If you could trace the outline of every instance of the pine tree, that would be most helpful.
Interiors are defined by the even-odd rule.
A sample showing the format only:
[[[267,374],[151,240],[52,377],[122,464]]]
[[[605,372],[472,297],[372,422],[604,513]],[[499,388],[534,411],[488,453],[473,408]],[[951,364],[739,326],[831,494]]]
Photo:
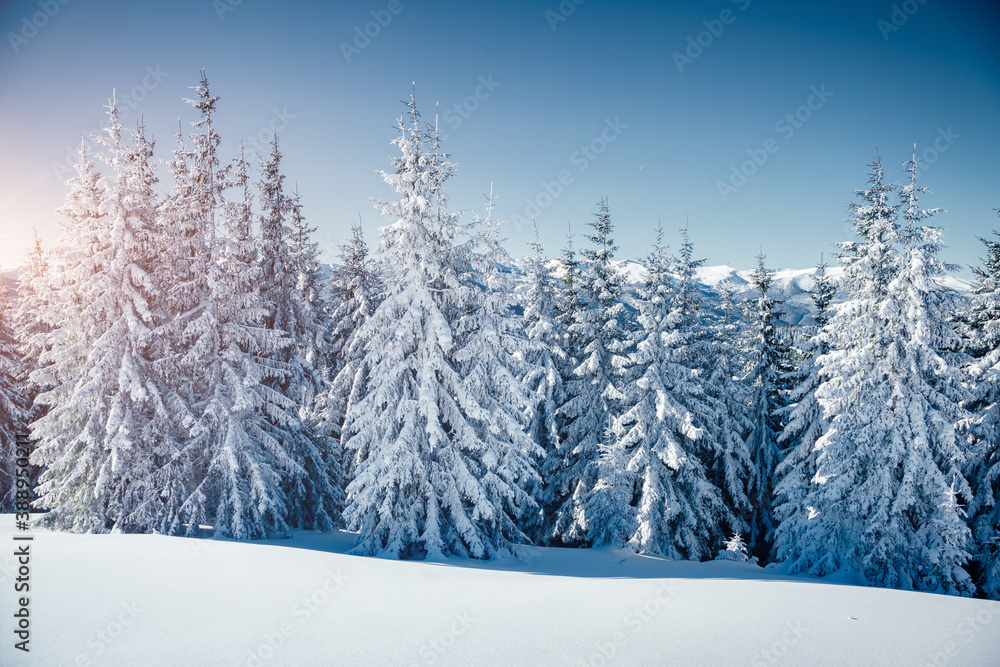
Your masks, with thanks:
[[[205,383],[206,352],[214,346],[214,313],[205,306],[210,302],[211,287],[209,283],[217,238],[217,216],[221,203],[224,178],[217,152],[221,139],[215,129],[213,115],[220,97],[212,95],[206,73],[202,70],[199,84],[193,87],[197,97],[183,100],[199,112],[199,118],[190,124],[197,130],[187,136],[194,148],[189,150],[179,125],[177,137],[178,145],[167,167],[173,181],[171,191],[160,204],[158,214],[164,225],[167,243],[164,282],[169,316],[164,328],[171,353],[160,365],[161,374],[170,381],[188,406],[200,405],[214,389]],[[186,480],[175,479],[170,496],[181,501],[192,490],[186,484],[195,483],[193,470],[187,469],[180,476]],[[182,425],[189,430],[194,424],[193,417]],[[177,516],[171,516],[165,524],[172,524]],[[185,459],[184,464],[190,468],[191,461]]]
[[[781,412],[785,404],[786,381],[782,378],[790,369],[790,351],[787,342],[776,329],[781,303],[768,294],[774,278],[765,267],[765,256],[762,251],[757,257],[758,263],[750,279],[758,294],[757,299],[746,305],[752,338],[747,346],[752,366],[743,381],[753,390],[749,413],[752,427],[744,440],[752,460],[752,469],[747,484],[752,510],[748,518],[750,551],[759,558],[766,558],[771,548],[775,524],[773,504],[774,477],[780,458],[778,439],[783,427]]]
[[[487,465],[480,483],[489,488],[501,503],[499,532],[506,538],[522,542],[529,541],[520,528],[522,517],[535,517],[538,509],[535,499],[541,481],[537,471],[537,460],[545,453],[528,432],[533,410],[533,401],[528,388],[521,380],[531,372],[530,357],[542,351],[542,345],[524,335],[524,320],[514,312],[513,290],[509,273],[510,259],[499,236],[500,221],[493,217],[494,199],[491,192],[487,199],[487,216],[475,221],[481,228],[475,239],[480,252],[471,258],[480,287],[472,292],[471,302],[455,328],[461,342],[454,355],[463,393],[473,399],[465,409],[470,424],[475,430],[476,446],[485,448],[483,460]]]
[[[25,375],[21,352],[16,341],[12,324],[12,316],[13,310],[6,285],[0,280],[0,458],[0,511],[7,512],[13,511],[15,502],[16,489],[15,466],[18,434],[24,434],[29,415],[28,403],[24,394],[21,381]]]
[[[414,98],[410,98],[408,118],[400,117],[397,144],[402,154],[394,159],[395,173],[383,173],[383,179],[399,193],[398,200],[375,203],[393,223],[382,228],[381,255],[389,270],[386,297],[357,334],[364,353],[357,373],[365,377],[364,393],[349,405],[344,426],[344,446],[353,456],[354,479],[348,486],[348,506],[344,514],[350,527],[360,531],[354,552],[405,558],[438,557],[449,554],[486,558],[511,549],[510,541],[520,539],[513,503],[519,492],[508,468],[518,449],[508,444],[501,452],[479,435],[488,413],[485,397],[468,392],[455,354],[468,339],[459,339],[456,325],[472,309],[467,248],[454,244],[460,231],[457,214],[446,212],[444,186],[454,169],[437,142],[422,132]]]
[[[191,407],[197,418],[182,453],[192,470],[188,489],[167,530],[195,535],[201,522],[213,521],[216,534],[243,540],[288,535],[288,500],[282,485],[285,479],[301,471],[286,449],[284,426],[298,421],[294,403],[269,385],[287,371],[274,357],[289,344],[288,339],[263,324],[267,313],[260,293],[261,273],[257,261],[259,246],[252,234],[252,197],[246,162],[241,155],[222,184],[239,192],[243,198],[222,203],[224,234],[212,245],[208,279],[209,292],[201,314],[190,324],[190,335],[198,339],[197,358],[201,362],[196,382],[198,399]]]
[[[831,317],[831,304],[837,290],[836,284],[827,274],[822,257],[817,269],[812,297],[815,307],[815,327],[800,345],[798,350],[802,358],[796,371],[786,374],[786,379],[793,387],[788,396],[788,405],[781,410],[785,425],[778,439],[778,444],[784,446],[776,472],[774,517],[777,523],[773,550],[774,560],[782,560],[791,547],[792,541],[801,529],[801,524],[809,519],[809,511],[802,501],[817,470],[817,441],[826,432],[828,425],[815,393],[821,381],[817,359],[829,351],[827,341],[817,333],[826,327]]]
[[[882,169],[876,157],[868,187],[859,192],[863,202],[852,207],[854,228],[862,241],[844,244],[844,285],[851,298],[838,309],[824,331],[832,350],[819,358],[823,381],[816,393],[830,424],[819,442],[818,470],[803,500],[810,513],[787,554],[791,570],[823,575],[843,569],[859,573],[870,585],[970,594],[974,589],[963,567],[969,556],[965,549],[970,537],[956,498],[969,495],[968,486],[959,469],[965,454],[954,425],[965,416],[958,403],[966,397],[960,374],[945,351],[957,342],[957,336],[944,319],[954,298],[932,280],[946,269],[936,255],[941,246],[941,231],[921,223],[938,210],[920,210],[917,195],[925,190],[915,185],[916,160],[909,162],[910,183],[902,189],[902,205],[908,227],[901,231],[896,222],[896,208],[887,201],[892,187],[884,184]]]
[[[563,351],[556,361],[561,389],[557,397],[555,421],[559,437],[547,451],[540,467],[543,481],[541,523],[536,540],[541,544],[561,543],[561,536],[572,517],[572,505],[567,505],[574,493],[573,476],[566,473],[571,459],[571,446],[568,433],[575,419],[563,407],[575,398],[572,392],[578,385],[575,381],[575,370],[580,362],[581,342],[575,324],[586,306],[581,287],[581,268],[570,229],[567,234],[567,242],[559,262],[559,269],[563,275],[554,283],[556,346]]]
[[[970,350],[975,357],[969,368],[975,395],[969,406],[974,414],[970,429],[977,441],[967,469],[968,478],[973,487],[973,498],[969,506],[969,519],[976,545],[976,562],[979,569],[978,585],[986,596],[1000,600],[1000,492],[1000,241],[981,239],[988,253],[982,260],[984,266],[972,268],[977,279],[970,313],[975,335]],[[1000,232],[993,233],[1000,238]]]
[[[49,265],[36,230],[33,245],[18,281],[18,300],[13,304],[11,324],[22,355],[22,377],[18,378],[23,388],[29,412],[28,422],[35,421],[43,412],[43,406],[34,402],[38,394],[53,387],[46,385],[40,385],[32,380],[31,374],[42,367],[42,356],[48,348],[54,314],[52,310]]]
[[[146,141],[141,125],[133,135],[132,146],[125,145],[115,103],[110,104],[106,159],[113,173],[97,182],[100,200],[96,211],[105,224],[90,226],[95,210],[80,210],[94,205],[89,188],[94,185],[92,167],[81,157],[80,177],[74,184],[66,211],[84,225],[77,235],[93,235],[94,256],[79,261],[63,286],[60,334],[54,338],[50,355],[62,360],[51,365],[54,389],[39,395],[39,401],[49,406],[49,411],[33,424],[33,436],[38,442],[31,461],[46,468],[40,479],[38,505],[52,510],[42,519],[49,526],[80,531],[148,531],[156,528],[165,511],[159,489],[177,452],[176,422],[183,406],[155,371],[156,360],[163,356],[161,329],[165,316],[160,307],[163,298],[155,278],[161,259],[162,241],[155,218],[155,199],[152,189],[155,180],[150,163],[152,145]]]
[[[701,322],[701,312],[705,309],[696,282],[696,271],[706,260],[694,258],[693,245],[686,226],[681,230],[682,240],[680,252],[675,259],[675,272],[678,283],[678,316],[684,327],[692,329],[688,364],[697,370],[708,410],[703,425],[707,434],[700,454],[710,482],[721,491],[727,514],[728,530],[718,525],[717,540],[728,534],[749,532],[743,516],[749,515],[751,508],[747,492],[747,481],[751,475],[752,461],[744,439],[751,428],[748,413],[750,397],[747,385],[740,380],[745,374],[744,355],[738,344],[742,336],[742,325],[736,318],[737,305],[727,282],[720,285],[720,302],[724,316],[707,325]]]
[[[613,263],[616,246],[611,236],[613,227],[606,199],[601,201],[591,226],[595,232],[587,237],[593,246],[583,251],[587,270],[582,275],[582,290],[588,307],[579,310],[570,331],[576,333],[580,342],[580,358],[573,377],[566,385],[570,399],[561,407],[567,421],[562,463],[553,482],[564,499],[556,511],[554,531],[564,544],[581,544],[588,540],[589,527],[586,507],[596,484],[601,447],[611,444],[602,441],[608,433],[622,396],[619,386],[619,369],[624,360],[625,343],[622,328],[624,282]]]
[[[524,308],[525,335],[537,344],[528,353],[529,366],[521,380],[531,393],[533,405],[532,419],[527,429],[529,435],[543,452],[538,463],[543,475],[548,474],[544,467],[550,461],[560,461],[560,426],[558,410],[565,400],[563,370],[566,366],[567,355],[564,349],[565,331],[558,319],[555,278],[546,265],[538,238],[537,224],[534,229],[534,240],[528,243],[534,254],[525,261],[525,276],[520,286],[519,294]],[[537,543],[547,541],[548,519],[547,507],[543,506],[538,516],[525,521],[525,527]],[[544,484],[538,491],[538,499],[544,504],[547,496]]]
[[[351,242],[340,246],[341,265],[335,268],[329,280],[323,286],[327,292],[324,299],[330,312],[327,316],[330,328],[326,335],[326,347],[325,364],[322,370],[325,388],[317,398],[315,409],[317,435],[328,438],[333,442],[336,465],[330,472],[341,488],[347,483],[350,461],[345,456],[341,445],[343,424],[348,404],[364,393],[365,376],[358,373],[363,354],[357,334],[374,312],[384,291],[377,268],[372,263],[360,224],[353,225]]]
[[[705,392],[698,370],[698,349],[704,345],[704,332],[696,322],[697,296],[689,291],[692,267],[688,264],[681,269],[685,277],[675,286],[670,273],[671,265],[662,242],[662,230],[657,228],[657,241],[645,263],[646,279],[636,298],[640,331],[633,351],[629,355],[628,382],[623,390],[626,408],[614,424],[616,455],[602,460],[612,464],[615,457],[622,460],[619,471],[602,474],[603,485],[614,492],[609,499],[616,504],[618,517],[610,525],[627,525],[626,519],[634,520],[626,537],[633,550],[678,559],[700,560],[711,556],[713,546],[721,537],[721,524],[736,522],[724,504],[721,491],[710,482],[700,456],[714,451],[706,424],[714,419],[719,408]],[[631,504],[635,495],[634,516],[622,512],[625,504]]]
[[[340,517],[342,500],[338,445],[333,439],[315,434],[317,418],[314,401],[324,390],[320,368],[325,364],[325,325],[318,290],[318,247],[309,239],[313,229],[306,225],[299,195],[287,196],[284,191],[284,176],[281,172],[281,156],[275,132],[270,154],[261,162],[260,268],[265,327],[286,338],[288,343],[272,351],[272,361],[282,366],[267,382],[268,386],[285,396],[291,409],[273,420],[281,433],[280,441],[296,464],[283,482],[288,501],[288,521],[291,527],[329,531]]]

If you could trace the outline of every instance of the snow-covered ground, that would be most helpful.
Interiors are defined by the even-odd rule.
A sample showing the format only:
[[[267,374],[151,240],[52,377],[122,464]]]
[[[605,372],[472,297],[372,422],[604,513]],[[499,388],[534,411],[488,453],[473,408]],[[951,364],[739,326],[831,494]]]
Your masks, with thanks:
[[[402,562],[345,555],[352,535],[303,533],[281,542],[243,543],[146,535],[77,535],[36,531],[31,546],[31,653],[13,649],[13,580],[16,576],[12,516],[0,516],[0,578],[4,593],[1,665],[166,665],[642,665],[1000,665],[1000,602],[859,587],[844,583],[786,576],[748,564],[672,562],[608,550],[526,549],[523,560]]]

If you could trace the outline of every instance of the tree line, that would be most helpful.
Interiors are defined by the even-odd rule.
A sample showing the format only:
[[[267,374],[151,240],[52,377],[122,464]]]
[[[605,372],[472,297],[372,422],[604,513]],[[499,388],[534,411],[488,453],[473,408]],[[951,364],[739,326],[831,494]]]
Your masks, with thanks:
[[[0,487],[6,507],[12,505],[14,434],[30,432],[40,524],[60,530],[263,538],[344,527],[358,533],[354,553],[412,558],[448,555],[488,558],[517,551],[517,545],[614,546],[675,559],[735,558],[820,576],[847,570],[869,585],[1000,597],[1000,291],[1000,242],[983,239],[986,252],[971,298],[943,288],[942,231],[926,223],[939,209],[921,209],[916,159],[907,162],[902,185],[888,180],[877,155],[849,215],[857,239],[839,245],[843,277],[834,282],[821,261],[814,280],[815,323],[793,333],[780,325],[781,310],[762,252],[751,278],[756,297],[738,303],[729,289],[710,299],[697,285],[698,260],[685,228],[672,255],[658,226],[640,283],[628,284],[619,268],[609,203],[602,199],[580,249],[571,235],[558,259],[548,259],[535,236],[529,257],[514,261],[505,251],[491,192],[483,215],[466,224],[448,208],[447,182],[456,171],[435,127],[424,125],[412,96],[398,122],[397,155],[383,177],[398,198],[373,202],[388,221],[372,254],[357,224],[330,276],[324,272],[299,193],[286,186],[276,135],[255,176],[244,151],[224,165],[214,119],[218,102],[204,74],[189,103],[198,116],[165,163],[170,190],[158,193],[154,146],[141,123],[127,132],[112,100],[97,156],[81,146],[61,216],[61,239],[47,252],[37,240],[20,275],[17,300],[0,293]]]

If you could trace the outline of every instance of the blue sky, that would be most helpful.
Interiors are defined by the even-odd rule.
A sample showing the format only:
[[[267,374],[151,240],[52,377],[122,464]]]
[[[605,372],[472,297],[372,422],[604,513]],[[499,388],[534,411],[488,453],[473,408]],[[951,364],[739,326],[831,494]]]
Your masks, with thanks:
[[[438,102],[442,128],[459,173],[450,186],[452,208],[479,212],[492,182],[512,254],[524,255],[531,231],[523,222],[534,213],[547,254],[558,255],[571,222],[575,232],[586,232],[599,198],[608,196],[622,259],[646,254],[658,219],[675,247],[678,229],[688,218],[697,253],[713,263],[749,267],[761,247],[772,267],[807,267],[848,237],[846,205],[865,181],[876,146],[889,176],[900,180],[914,142],[924,162],[920,181],[934,192],[923,203],[949,210],[932,221],[946,228],[947,259],[965,265],[978,263],[982,245],[975,239],[1000,226],[995,210],[1000,204],[1000,43],[995,36],[1000,10],[995,3],[966,1],[801,3],[752,0],[705,2],[458,2],[407,0],[319,3],[208,0],[150,3],[133,1],[37,0],[0,4],[0,146],[0,266],[20,265],[35,227],[48,245],[57,237],[56,209],[64,201],[67,151],[103,123],[103,106],[115,88],[130,125],[141,116],[157,143],[156,157],[169,159],[179,118],[187,130],[194,116],[183,102],[204,67],[220,102],[218,118],[224,156],[278,127],[289,183],[298,183],[309,220],[329,258],[359,215],[372,246],[382,220],[367,198],[393,196],[375,171],[390,168],[394,123],[415,81],[418,107],[429,122]]]

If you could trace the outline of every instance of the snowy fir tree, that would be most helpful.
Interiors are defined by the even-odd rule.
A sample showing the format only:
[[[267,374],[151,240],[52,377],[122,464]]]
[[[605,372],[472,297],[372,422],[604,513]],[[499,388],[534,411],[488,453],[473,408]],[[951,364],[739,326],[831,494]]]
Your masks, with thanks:
[[[268,384],[285,370],[273,357],[288,344],[288,339],[262,325],[267,312],[260,294],[261,275],[256,262],[259,244],[252,234],[252,195],[245,159],[237,159],[226,184],[243,197],[223,202],[223,233],[213,245],[208,280],[209,292],[201,314],[192,324],[191,334],[198,337],[199,344],[193,352],[201,363],[196,383],[198,400],[190,407],[197,419],[184,446],[183,458],[192,468],[188,489],[167,530],[195,535],[201,522],[213,521],[216,534],[241,540],[288,535],[288,502],[282,484],[287,475],[301,472],[285,447],[283,427],[287,422],[299,422],[295,404]]]
[[[184,101],[199,112],[199,118],[190,124],[197,130],[187,136],[194,148],[188,148],[180,127],[176,136],[178,145],[173,152],[174,159],[166,164],[173,181],[172,189],[160,204],[158,213],[165,227],[166,239],[166,296],[170,317],[164,328],[172,352],[163,365],[163,374],[172,382],[188,405],[198,404],[211,389],[196,383],[203,366],[202,352],[213,344],[210,340],[202,341],[202,336],[213,336],[216,330],[205,320],[213,315],[205,308],[210,292],[209,280],[216,238],[216,217],[221,201],[222,180],[218,150],[221,140],[214,126],[213,117],[219,98],[211,94],[206,74],[202,71],[199,84],[193,88],[197,97]]]
[[[381,254],[388,271],[386,297],[357,334],[364,353],[357,372],[365,376],[364,393],[348,406],[344,427],[344,446],[353,457],[354,480],[349,484],[345,517],[352,528],[360,531],[354,552],[402,558],[438,557],[449,554],[486,558],[511,550],[511,541],[520,538],[512,502],[519,494],[515,470],[504,468],[524,456],[514,444],[482,440],[482,428],[489,415],[487,396],[470,394],[455,355],[473,332],[467,330],[460,341],[456,328],[462,316],[478,306],[472,301],[467,248],[455,244],[460,231],[457,214],[447,212],[444,186],[454,169],[436,140],[423,133],[413,97],[404,116],[399,119],[399,137],[393,141],[402,154],[394,159],[395,173],[383,173],[384,180],[400,194],[397,200],[375,203],[393,223],[382,228]]]
[[[44,252],[36,229],[33,244],[18,278],[18,299],[12,306],[13,310],[11,323],[22,354],[23,370],[25,377],[21,378],[29,404],[33,405],[35,396],[43,389],[50,388],[35,386],[30,379],[30,373],[41,367],[41,358],[48,345],[48,338],[52,328],[48,321],[52,316],[50,305],[50,293],[48,260]],[[32,408],[33,418],[40,416],[41,405]]]
[[[747,330],[750,337],[746,345],[751,366],[743,381],[752,391],[749,413],[750,430],[745,439],[747,449],[752,461],[751,473],[747,480],[747,490],[752,509],[749,518],[749,548],[758,558],[767,558],[773,540],[774,522],[773,496],[775,471],[780,459],[779,436],[783,428],[781,413],[785,404],[786,381],[784,376],[791,370],[789,344],[777,328],[782,302],[773,298],[769,293],[774,276],[765,268],[765,256],[762,251],[757,257],[757,266],[749,278],[757,293],[757,298],[745,305],[750,324]]]
[[[330,472],[336,478],[347,480],[350,460],[344,456],[341,444],[342,428],[348,403],[358,398],[364,392],[364,375],[357,372],[362,360],[363,352],[357,334],[374,312],[380,300],[383,290],[379,274],[370,257],[360,223],[353,225],[350,243],[340,245],[341,264],[334,269],[330,278],[321,287],[324,291],[323,301],[327,304],[329,329],[326,334],[324,364],[321,370],[324,386],[314,405],[316,436],[330,438],[337,467]]]
[[[538,540],[544,544],[554,543],[561,544],[561,536],[572,516],[571,507],[566,505],[568,499],[572,498],[574,489],[572,476],[564,474],[571,448],[568,438],[568,431],[575,419],[563,409],[564,405],[573,399],[568,387],[575,381],[575,371],[579,362],[581,350],[581,341],[574,325],[585,307],[585,297],[581,290],[581,264],[574,243],[571,226],[567,233],[567,241],[556,268],[562,275],[554,280],[553,296],[555,301],[554,327],[557,338],[556,347],[560,352],[555,360],[562,389],[556,396],[556,423],[559,438],[546,451],[546,455],[541,464],[541,472],[543,480],[542,504],[542,522]]]
[[[559,313],[556,296],[556,279],[546,265],[538,238],[537,224],[534,228],[534,240],[528,244],[534,253],[524,261],[524,278],[520,284],[519,295],[524,311],[525,335],[537,344],[528,352],[528,366],[522,381],[531,395],[533,407],[531,420],[527,429],[528,434],[543,451],[539,462],[543,475],[547,461],[560,461],[560,426],[558,410],[565,400],[564,370],[567,366],[567,353],[562,347],[566,340],[564,328],[558,318]],[[537,542],[545,543],[548,513],[543,506],[535,520],[525,519],[525,527]],[[545,502],[547,487],[539,489],[540,499]]]
[[[677,316],[680,329],[688,331],[688,363],[696,369],[704,392],[706,409],[703,426],[706,431],[705,446],[700,451],[710,481],[721,491],[730,519],[727,532],[720,524],[719,534],[748,531],[744,518],[751,510],[746,484],[751,474],[752,461],[744,439],[750,428],[748,409],[750,397],[747,385],[740,380],[745,375],[743,354],[738,345],[741,334],[741,326],[735,315],[737,309],[733,293],[722,284],[720,303],[724,316],[709,326],[702,322],[703,302],[695,281],[697,268],[704,264],[704,259],[694,259],[694,249],[686,225],[681,231],[682,239],[680,250],[673,263],[677,282]]]
[[[791,571],[824,575],[840,570],[856,572],[870,585],[969,594],[975,589],[963,566],[968,559],[969,533],[957,498],[970,495],[961,470],[965,449],[955,426],[965,415],[959,404],[967,396],[960,374],[944,352],[957,343],[957,333],[945,322],[945,314],[955,305],[952,296],[932,280],[946,268],[936,256],[941,247],[941,231],[921,223],[937,210],[919,209],[915,159],[909,163],[910,183],[900,190],[906,227],[900,230],[878,158],[867,188],[859,192],[862,202],[852,207],[854,230],[862,240],[845,244],[844,286],[851,298],[838,308],[825,330],[832,350],[818,359],[824,381],[816,392],[830,426],[818,442],[818,469],[803,500],[809,511],[808,519],[797,521],[787,557]]]
[[[22,363],[22,355],[14,336],[13,321],[13,309],[6,285],[0,280],[0,457],[0,511],[9,512],[13,510],[16,491],[15,469],[17,436],[25,433],[29,415],[27,400],[23,390],[24,367]]]
[[[39,442],[32,456],[33,463],[47,467],[39,480],[37,505],[50,510],[41,520],[49,526],[78,531],[149,531],[161,522],[164,510],[161,476],[167,475],[177,449],[177,417],[184,412],[180,401],[158,376],[154,364],[164,354],[160,332],[165,316],[161,309],[162,292],[156,280],[162,240],[155,218],[154,178],[150,161],[153,146],[146,141],[141,126],[133,135],[131,145],[126,145],[114,102],[110,103],[108,135],[103,141],[112,175],[100,179],[98,213],[105,223],[96,229],[97,255],[82,262],[78,269],[91,265],[92,271],[78,271],[59,299],[69,303],[61,316],[73,315],[77,319],[60,321],[63,330],[50,351],[54,358],[64,357],[68,363],[57,364],[56,386],[38,397],[50,410],[33,424],[32,435]],[[80,186],[87,187],[88,164],[81,164],[81,176],[70,195],[69,210],[80,204]]]
[[[725,543],[724,548],[720,550],[716,558],[718,560],[737,562],[749,562],[755,564],[758,562],[758,558],[749,554],[747,545],[738,531]]]
[[[321,387],[318,368],[323,365],[321,357],[325,352],[325,328],[317,284],[319,276],[318,249],[309,237],[314,230],[305,224],[300,197],[286,194],[281,166],[282,157],[275,132],[269,154],[263,157],[261,163],[260,199],[261,209],[259,218],[260,240],[261,289],[267,314],[264,321],[269,328],[282,332],[292,341],[280,356],[293,370],[280,381],[280,389],[299,403],[311,401]]]
[[[493,217],[494,199],[491,193],[487,198],[487,216],[475,222],[481,228],[474,239],[479,252],[471,257],[479,285],[472,291],[467,310],[455,327],[460,344],[454,355],[463,393],[474,399],[465,410],[469,424],[475,429],[477,438],[486,450],[482,457],[487,464],[481,482],[500,503],[499,531],[505,538],[523,542],[529,541],[519,526],[538,513],[536,501],[541,481],[537,471],[537,462],[545,452],[531,437],[528,429],[533,413],[533,397],[522,379],[531,373],[529,358],[541,352],[542,344],[525,336],[523,319],[514,312],[513,287],[509,269],[511,262],[499,236],[500,221]]]
[[[815,308],[815,327],[797,347],[801,360],[795,370],[786,374],[785,380],[792,386],[787,397],[788,404],[780,411],[785,424],[777,442],[782,448],[780,460],[775,471],[774,492],[774,514],[776,525],[772,554],[782,554],[787,552],[800,522],[808,520],[809,510],[802,502],[817,469],[816,461],[819,451],[815,444],[827,429],[827,423],[816,395],[821,379],[817,360],[829,351],[825,338],[817,333],[826,327],[831,317],[831,306],[838,287],[826,272],[827,266],[821,257],[815,277],[812,298]]]
[[[265,310],[264,327],[287,339],[287,343],[272,350],[270,361],[281,369],[264,382],[284,396],[289,407],[276,422],[279,441],[295,464],[283,483],[288,501],[288,520],[291,527],[330,530],[340,514],[342,498],[337,487],[340,467],[337,443],[331,438],[317,435],[312,427],[317,421],[314,401],[324,390],[320,367],[324,364],[326,327],[318,290],[318,250],[310,238],[312,230],[305,224],[300,197],[285,195],[280,152],[275,132],[269,154],[262,158],[261,166],[259,227],[260,231],[259,256],[262,305]]]
[[[973,499],[968,508],[970,524],[975,540],[974,550],[980,588],[985,595],[994,599],[1000,599],[1000,241],[981,239],[987,251],[982,266],[973,268],[976,279],[970,318],[973,328],[973,338],[968,347],[975,357],[969,367],[974,396],[969,405],[973,413],[969,429],[977,441],[967,468],[968,479],[973,486]]]
[[[566,420],[562,457],[548,484],[558,491],[560,503],[553,518],[555,535],[565,544],[579,544],[588,541],[587,505],[594,500],[590,496],[597,482],[597,467],[603,440],[610,432],[610,426],[622,397],[619,379],[625,344],[622,327],[624,282],[613,262],[617,248],[611,236],[613,227],[606,200],[602,200],[591,226],[594,232],[587,237],[592,246],[583,251],[587,269],[581,275],[581,289],[586,306],[578,310],[570,329],[578,338],[580,356],[572,377],[567,383],[568,401],[560,408]]]
[[[611,494],[605,505],[613,516],[612,527],[629,527],[623,537],[635,551],[679,559],[701,560],[710,557],[724,524],[736,523],[725,506],[720,490],[709,481],[701,456],[714,453],[706,423],[715,419],[719,407],[705,394],[698,368],[700,351],[704,350],[704,330],[700,328],[694,315],[697,304],[693,294],[683,292],[693,273],[675,285],[670,272],[671,264],[662,241],[662,229],[657,229],[656,243],[644,264],[647,278],[635,296],[639,328],[634,348],[628,356],[628,381],[623,389],[625,409],[614,424],[613,455],[604,457],[598,491],[604,489]],[[609,541],[612,536],[606,534],[594,542]],[[621,460],[617,470],[611,468],[616,459]],[[685,265],[682,272],[692,271],[691,265]]]

